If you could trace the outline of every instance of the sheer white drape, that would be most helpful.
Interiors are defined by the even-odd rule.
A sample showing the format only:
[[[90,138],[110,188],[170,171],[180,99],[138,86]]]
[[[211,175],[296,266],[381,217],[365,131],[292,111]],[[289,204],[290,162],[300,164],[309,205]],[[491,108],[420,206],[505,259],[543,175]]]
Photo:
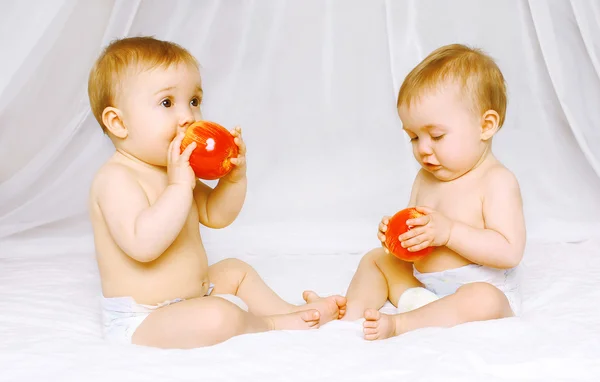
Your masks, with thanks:
[[[150,35],[180,43],[194,53],[201,63],[205,93],[204,116],[230,127],[241,124],[248,147],[249,198],[235,227],[261,227],[260,233],[286,222],[291,229],[339,227],[350,222],[366,222],[374,228],[379,217],[404,207],[417,169],[395,110],[395,98],[403,77],[424,56],[441,45],[456,42],[479,46],[496,58],[508,81],[509,106],[506,124],[495,139],[494,151],[516,173],[523,189],[529,230],[555,239],[566,230],[579,239],[593,234],[600,223],[600,5],[596,0],[566,1],[519,0],[401,1],[308,1],[276,0],[246,1],[44,1],[2,2],[0,12],[0,168],[0,237],[37,233],[89,232],[86,200],[92,174],[113,150],[89,111],[86,89],[88,71],[103,44],[119,36]]]
[[[540,1],[530,1],[533,23],[552,85],[558,97],[562,111],[584,156],[599,177],[600,175],[600,26],[600,1],[581,1],[573,0],[548,2]]]

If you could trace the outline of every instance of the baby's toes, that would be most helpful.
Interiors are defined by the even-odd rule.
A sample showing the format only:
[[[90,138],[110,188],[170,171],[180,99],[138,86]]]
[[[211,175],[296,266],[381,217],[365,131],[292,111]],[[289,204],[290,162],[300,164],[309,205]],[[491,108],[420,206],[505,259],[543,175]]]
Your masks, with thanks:
[[[311,303],[319,299],[320,297],[314,291],[310,290],[305,290],[302,295],[303,299],[308,303]]]
[[[337,295],[333,296],[333,297],[339,310],[345,309],[346,308],[347,300],[344,296]]]
[[[315,309],[305,311],[301,312],[301,317],[304,322],[311,324],[316,324],[319,322],[320,318],[320,313]]]
[[[379,335],[376,329],[364,329],[364,339],[366,340],[373,341],[378,339],[379,337]]]
[[[374,309],[366,309],[364,313],[364,318],[369,321],[374,321],[379,320],[380,316],[380,312],[378,310]]]

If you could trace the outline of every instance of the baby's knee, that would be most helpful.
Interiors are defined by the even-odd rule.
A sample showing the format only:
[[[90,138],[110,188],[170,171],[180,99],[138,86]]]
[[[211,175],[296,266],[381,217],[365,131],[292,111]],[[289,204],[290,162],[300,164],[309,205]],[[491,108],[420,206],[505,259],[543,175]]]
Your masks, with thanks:
[[[205,305],[202,312],[200,312],[203,318],[203,331],[208,331],[214,333],[219,333],[225,338],[231,337],[240,333],[245,312],[236,305],[220,297],[205,297],[206,299],[210,299],[210,303]]]
[[[253,268],[247,263],[239,259],[235,258],[228,258],[221,261],[221,262],[225,268],[229,271],[240,271],[244,272],[253,271]]]
[[[368,264],[370,263],[377,264],[378,261],[381,261],[386,254],[383,248],[375,248],[364,255],[361,260],[361,264],[367,263]]]
[[[469,312],[477,316],[476,319],[490,319],[506,317],[510,310],[508,301],[504,293],[494,286],[485,282],[476,282],[462,285],[456,292],[466,295],[466,306]]]

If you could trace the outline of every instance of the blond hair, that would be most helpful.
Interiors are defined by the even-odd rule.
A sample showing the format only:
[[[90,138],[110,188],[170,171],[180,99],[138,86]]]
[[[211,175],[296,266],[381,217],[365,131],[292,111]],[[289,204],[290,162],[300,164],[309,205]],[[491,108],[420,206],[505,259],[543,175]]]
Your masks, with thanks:
[[[504,78],[500,70],[492,58],[479,49],[459,44],[452,44],[438,48],[431,53],[412,70],[405,78],[398,94],[397,107],[404,105],[409,107],[413,101],[421,95],[423,91],[430,90],[447,81],[454,81],[459,83],[472,104],[474,112],[481,114],[488,110],[495,110],[499,116],[499,128],[503,125],[505,118],[507,103],[506,87]]]
[[[101,117],[106,107],[114,106],[118,86],[125,76],[132,68],[144,70],[148,70],[158,67],[168,67],[173,64],[185,63],[198,68],[198,62],[187,50],[174,43],[160,40],[150,37],[143,36],[119,39],[112,41],[102,52],[91,69],[88,80],[88,95],[92,112],[104,131],[107,132]]]

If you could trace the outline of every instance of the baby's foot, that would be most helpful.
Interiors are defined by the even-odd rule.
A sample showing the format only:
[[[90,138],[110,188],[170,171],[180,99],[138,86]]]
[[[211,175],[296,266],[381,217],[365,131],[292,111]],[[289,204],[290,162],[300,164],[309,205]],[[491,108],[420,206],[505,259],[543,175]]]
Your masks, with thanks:
[[[303,330],[315,328],[315,329],[319,327],[320,314],[318,310],[314,309],[300,311],[286,314],[269,316],[269,318],[272,324],[271,328],[274,330]]]
[[[390,315],[384,314],[375,309],[367,309],[364,314],[365,320],[363,324],[364,339],[369,340],[380,340],[395,336],[399,334],[395,317]]]
[[[343,317],[346,311],[346,303],[347,301],[345,297],[337,295],[326,297],[320,297],[313,291],[303,291],[303,298],[308,304],[300,308],[305,309],[309,308],[316,309],[321,313],[321,319],[320,323],[321,325],[333,320],[340,319]]]

